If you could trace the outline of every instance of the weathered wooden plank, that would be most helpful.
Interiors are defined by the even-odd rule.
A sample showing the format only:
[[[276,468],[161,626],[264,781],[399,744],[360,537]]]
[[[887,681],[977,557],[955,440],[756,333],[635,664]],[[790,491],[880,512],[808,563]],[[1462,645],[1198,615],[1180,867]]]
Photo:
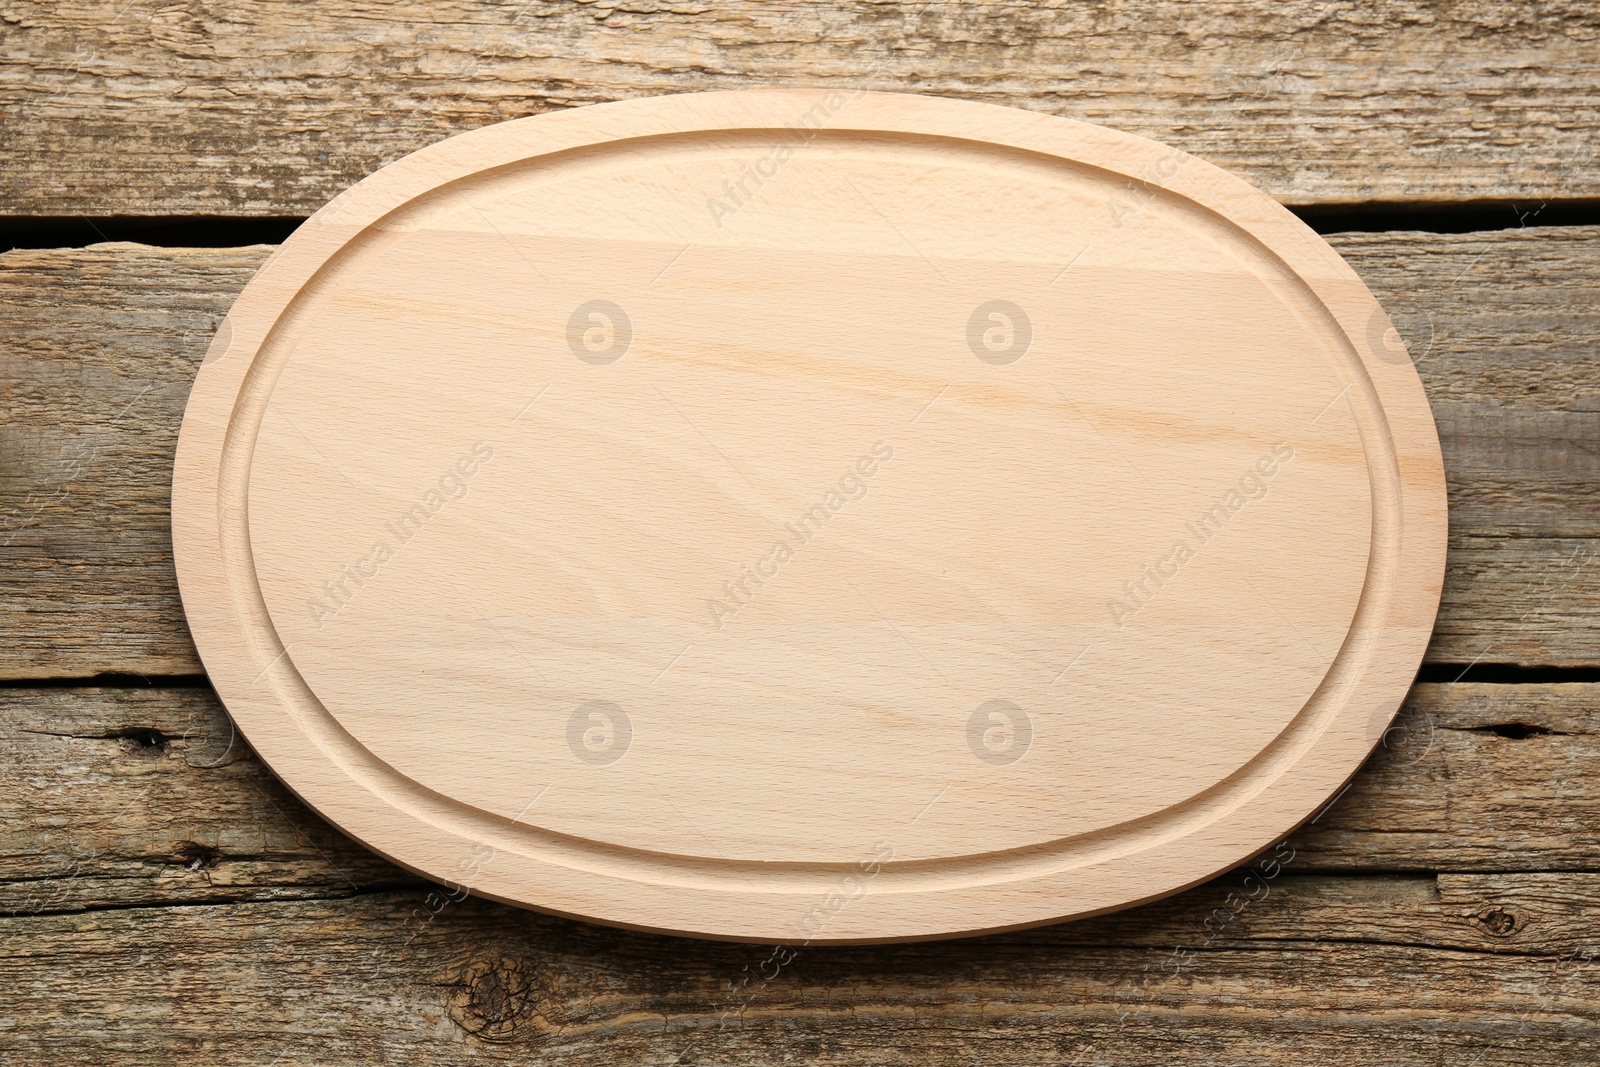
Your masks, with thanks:
[[[1329,237],[1389,309],[1419,367],[1439,428],[1450,489],[1451,546],[1443,602],[1428,659],[1433,662],[1505,662],[1577,665],[1600,659],[1592,635],[1600,602],[1599,534],[1600,530],[1600,355],[1590,339],[1600,335],[1600,232],[1590,227],[1457,235],[1342,234]]]
[[[1171,0],[1135,6],[985,2],[912,6],[884,2],[691,4],[472,0],[337,7],[270,0],[163,5],[150,0],[10,0],[0,27],[0,109],[7,115],[0,150],[0,213],[28,215],[306,214],[378,166],[448,135],[488,123],[580,104],[666,93],[782,84],[924,92],[1019,106],[1115,126],[1167,141],[1243,174],[1286,203],[1594,197],[1600,190],[1600,167],[1593,152],[1600,102],[1592,72],[1600,58],[1600,13],[1584,5],[1483,0],[1352,5],[1315,0],[1241,0],[1205,8]]]
[[[1483,527],[1569,537],[1593,537],[1600,508],[1600,467],[1595,445],[1600,439],[1600,357],[1590,340],[1600,334],[1600,231],[1590,226],[1444,235],[1412,233],[1341,233],[1327,237],[1382,301],[1406,339],[1423,379],[1440,432],[1451,482],[1451,525],[1470,532]]]
[[[1294,873],[1302,858],[1295,855],[1276,878],[1267,877],[1274,867],[1265,859],[1163,903],[1084,922],[1060,924],[1012,936],[1033,943],[1084,945],[1104,944],[1219,948],[1247,944],[1336,941],[1554,957],[1576,963],[1600,948],[1600,876],[1594,873],[1329,875]]]
[[[340,835],[300,803],[255,757],[207,686],[202,688],[0,690],[0,814],[0,913],[27,914],[94,907],[328,896],[414,883],[418,880]]]
[[[190,385],[215,324],[270,250],[171,252],[123,246],[67,255],[9,253],[0,258],[0,412],[0,582],[4,587],[3,677],[107,672],[182,673],[200,670],[178,600],[171,558],[169,496],[176,433]]]
[[[413,894],[384,894],[347,900],[130,910],[1,920],[0,979],[9,991],[0,1049],[10,1059],[57,1063],[165,1064],[187,1053],[258,1064],[528,1062],[575,1064],[671,1063],[1300,1064],[1313,1061],[1400,1064],[1588,1064],[1600,1037],[1600,969],[1589,958],[1599,928],[1595,876],[1429,890],[1385,880],[1332,886],[1279,874],[1273,894],[1243,907],[1235,924],[1213,938],[1198,928],[1227,898],[1192,894],[1172,914],[1060,937],[1065,928],[972,941],[865,948],[775,950],[636,935],[535,916],[475,901],[431,904]],[[1442,925],[1476,938],[1465,912],[1494,902],[1550,901],[1570,925],[1543,954],[1430,947],[1429,934]],[[1352,942],[1340,910],[1365,923],[1366,937]],[[1273,936],[1287,918],[1297,936]]]
[[[336,896],[422,883],[341,836],[286,791],[237,737],[209,688],[174,689],[0,689],[0,915],[121,907]],[[1600,684],[1509,686],[1469,684],[1415,686],[1402,717],[1338,803],[1291,839],[1295,872],[1600,872],[1600,782],[1592,773],[1600,750]]]
[[[0,677],[86,676],[104,672],[189,673],[200,671],[176,595],[167,522],[171,458],[189,384],[212,328],[269,249],[170,249],[110,244],[81,250],[16,251],[0,256],[0,394],[5,400],[0,432]],[[1422,357],[1420,365],[1441,428],[1451,495],[1452,546],[1443,605],[1430,661],[1586,665],[1600,660],[1592,635],[1600,610],[1600,357],[1590,340],[1600,334],[1600,229],[1576,227],[1452,235],[1406,233],[1337,235],[1333,240],[1386,302]]]
[[[1600,870],[1600,792],[1585,784],[1600,706],[1600,688],[1589,685],[1462,685],[1417,685],[1397,725],[1342,798],[1317,824],[1303,828],[1294,838],[1309,864],[1335,869],[1530,870]]]

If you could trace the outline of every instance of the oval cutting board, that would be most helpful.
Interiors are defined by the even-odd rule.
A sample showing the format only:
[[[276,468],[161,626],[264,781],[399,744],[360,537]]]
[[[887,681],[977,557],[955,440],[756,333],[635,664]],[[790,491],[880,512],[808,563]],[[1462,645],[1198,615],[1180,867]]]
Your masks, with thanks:
[[[252,746],[300,797],[344,831],[409,869],[499,900],[634,928],[765,942],[887,941],[1001,930],[1119,908],[1188,887],[1269,847],[1336,794],[1386,729],[1422,658],[1440,595],[1447,515],[1438,440],[1418,377],[1376,300],[1329,245],[1263,194],[1207,163],[1137,136],[1019,110],[892,94],[752,90],[601,105],[484,128],[388,165],[316,214],[265,264],[226,318],[199,374],[183,425],[174,488],[174,539],[185,607],[214,685]]]

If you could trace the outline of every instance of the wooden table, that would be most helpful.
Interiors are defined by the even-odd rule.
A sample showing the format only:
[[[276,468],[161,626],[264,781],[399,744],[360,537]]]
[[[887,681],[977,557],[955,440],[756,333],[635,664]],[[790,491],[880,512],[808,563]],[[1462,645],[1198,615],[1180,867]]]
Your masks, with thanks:
[[[1600,162],[1600,8],[1488,0],[1439,5],[1304,2],[1148,5],[528,3],[329,5],[9,1],[0,7],[0,235],[26,246],[0,255],[0,708],[0,1058],[12,1063],[167,1063],[196,1052],[226,1063],[1063,1063],[1591,1064],[1600,1048],[1600,376]],[[1345,795],[1256,864],[1174,899],[1104,919],[970,941],[874,948],[772,950],[633,935],[448,896],[353,845],[298,804],[235,737],[195,658],[174,585],[167,521],[172,452],[187,390],[212,330],[279,232],[378,165],[450,133],[525,114],[635,95],[780,83],[921,91],[1033,108],[1149,134],[1238,171],[1317,224],[1390,309],[1419,359],[1446,453],[1453,534],[1444,603],[1428,661],[1399,722]],[[164,242],[88,244],[127,233]]]

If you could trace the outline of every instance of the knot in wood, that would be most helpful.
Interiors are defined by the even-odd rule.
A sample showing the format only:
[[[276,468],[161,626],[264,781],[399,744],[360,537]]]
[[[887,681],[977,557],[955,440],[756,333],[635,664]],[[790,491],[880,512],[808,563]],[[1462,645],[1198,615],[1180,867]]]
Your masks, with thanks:
[[[501,957],[472,964],[452,992],[449,1004],[450,1017],[466,1032],[488,1041],[510,1041],[535,1029],[540,1012],[540,1005],[547,991],[534,966],[528,961]]]
[[[1492,936],[1505,937],[1514,933],[1517,927],[1517,920],[1515,915],[1499,907],[1495,907],[1486,911],[1478,913],[1477,919]]]

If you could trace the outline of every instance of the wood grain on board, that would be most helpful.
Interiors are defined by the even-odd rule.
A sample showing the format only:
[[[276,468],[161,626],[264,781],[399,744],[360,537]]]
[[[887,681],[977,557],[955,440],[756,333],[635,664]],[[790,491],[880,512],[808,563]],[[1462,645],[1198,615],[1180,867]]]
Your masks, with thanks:
[[[1196,8],[1176,0],[1139,5],[968,3],[915,7],[882,2],[696,4],[458,0],[344,8],[278,0],[252,3],[9,0],[0,11],[0,111],[0,213],[22,215],[304,215],[383,164],[464,129],[574,105],[668,93],[774,85],[906,91],[1008,104],[1117,127],[1161,140],[1234,170],[1287,204],[1580,198],[1600,195],[1593,145],[1600,120],[1600,92],[1590,74],[1600,57],[1600,16],[1588,6],[1491,0],[1366,5],[1260,0]]]
[[[4,314],[3,381],[10,412],[0,431],[10,462],[0,473],[5,641],[0,643],[0,677],[82,677],[109,672],[181,674],[200,670],[175,591],[168,524],[172,452],[190,382],[216,324],[270,248],[199,250],[112,245],[76,250],[13,251],[0,256],[0,305]],[[1600,415],[1586,399],[1600,389],[1600,362],[1587,340],[1599,329],[1600,231],[1575,227],[1451,235],[1400,233],[1335,235],[1331,240],[1385,304],[1414,351],[1440,430],[1451,494],[1451,548],[1444,600],[1429,658],[1432,662],[1594,665],[1598,655],[1587,633],[1600,613],[1600,567],[1594,566],[1600,522]]]

